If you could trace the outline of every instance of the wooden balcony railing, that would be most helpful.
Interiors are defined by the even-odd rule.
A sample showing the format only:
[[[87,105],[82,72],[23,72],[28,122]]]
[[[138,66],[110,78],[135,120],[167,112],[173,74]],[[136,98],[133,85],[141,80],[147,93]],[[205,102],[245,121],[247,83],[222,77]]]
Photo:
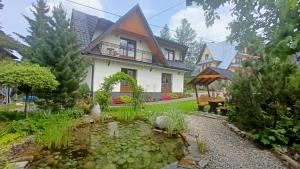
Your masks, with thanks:
[[[101,54],[103,55],[120,58],[129,60],[133,60],[143,62],[152,63],[152,53],[148,51],[145,51],[138,49],[131,48],[108,42],[101,41],[99,48]]]

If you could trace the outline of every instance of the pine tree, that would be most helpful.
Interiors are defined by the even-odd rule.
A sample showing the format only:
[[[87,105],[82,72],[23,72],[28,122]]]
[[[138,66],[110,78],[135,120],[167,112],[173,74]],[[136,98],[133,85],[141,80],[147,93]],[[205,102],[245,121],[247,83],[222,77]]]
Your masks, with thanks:
[[[31,9],[32,15],[33,13],[34,18],[32,19],[24,15],[24,17],[27,21],[29,25],[28,31],[30,35],[24,36],[17,34],[17,35],[27,43],[29,47],[21,53],[23,55],[24,59],[34,63],[37,63],[43,65],[41,59],[46,53],[48,49],[46,42],[47,37],[49,29],[49,25],[48,23],[50,19],[47,15],[48,14],[50,9],[49,8],[44,0],[37,0],[36,4],[33,4],[33,9]]]
[[[66,13],[61,4],[53,9],[53,16],[50,22],[51,28],[49,33],[51,41],[48,41],[50,47],[52,51],[48,57],[48,61],[45,63],[53,68],[53,72],[60,84],[55,92],[54,102],[60,103],[64,106],[69,107],[74,105],[76,97],[76,92],[79,87],[80,82],[83,80],[86,74],[86,67],[87,65],[85,60],[81,54],[80,46],[77,43],[76,33],[72,30],[70,21],[66,18]]]
[[[179,43],[186,46],[190,47],[190,45],[194,43],[197,35],[194,29],[191,28],[191,24],[188,21],[188,20],[184,18],[184,19],[181,20],[181,25],[177,28],[176,29],[175,36],[175,40]]]
[[[55,90],[50,93],[39,93],[39,97],[47,100],[48,106],[53,106],[50,108],[69,107],[74,105],[77,94],[76,93],[80,83],[86,75],[86,60],[82,57],[79,45],[77,43],[76,33],[72,30],[70,20],[66,18],[66,13],[61,4],[53,9],[51,18],[47,16],[49,9],[44,0],[38,0],[32,11],[34,15],[34,18],[25,17],[29,24],[29,35],[24,37],[20,35],[28,45],[28,49],[26,53],[27,54],[25,59],[38,64],[44,67],[49,67],[59,83],[59,85]]]
[[[195,30],[191,28],[191,25],[186,18],[185,20],[185,18],[181,20],[181,24],[177,29],[176,27],[175,37],[175,41],[178,42],[178,43],[186,46],[190,48],[188,50],[187,52],[185,62],[187,66],[191,69],[192,69],[196,66],[194,66],[196,59],[197,55],[198,55],[196,51],[197,50],[199,45],[195,39],[197,36],[196,32]]]
[[[160,37],[167,40],[171,40],[171,35],[168,25],[166,24],[160,32]]]

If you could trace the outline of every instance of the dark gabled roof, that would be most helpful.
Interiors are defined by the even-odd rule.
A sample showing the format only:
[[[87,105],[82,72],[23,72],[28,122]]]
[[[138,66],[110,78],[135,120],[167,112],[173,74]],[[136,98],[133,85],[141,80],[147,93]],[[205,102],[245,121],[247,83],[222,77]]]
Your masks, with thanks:
[[[178,43],[174,41],[161,38],[162,37],[155,36],[155,38],[159,44],[172,47],[178,49],[182,50],[183,52],[183,57],[184,55],[183,59],[185,59],[186,53],[188,49],[188,47],[184,45]]]
[[[84,49],[89,45],[92,40],[96,28],[100,28],[104,30],[105,30],[109,27],[114,24],[112,21],[104,19],[105,18],[99,18],[95,16],[90,15],[73,9],[71,19],[73,28],[77,34],[77,38],[82,48],[83,49]]]
[[[233,80],[231,79],[234,77],[234,73],[229,70],[220,68],[215,68],[209,67],[207,68],[201,72],[190,81],[189,80],[188,85],[196,85],[194,84],[200,85],[204,85],[206,86],[210,84],[216,80],[221,79]],[[205,76],[207,77],[204,77]]]

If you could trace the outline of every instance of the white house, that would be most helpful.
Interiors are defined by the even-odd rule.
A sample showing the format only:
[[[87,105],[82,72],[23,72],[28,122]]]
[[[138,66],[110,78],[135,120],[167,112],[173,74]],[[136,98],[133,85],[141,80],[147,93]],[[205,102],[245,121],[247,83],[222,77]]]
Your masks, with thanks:
[[[137,5],[127,13],[114,23],[108,20],[89,15],[75,10],[72,11],[72,24],[78,36],[78,40],[83,48],[83,54],[90,59],[90,65],[86,81],[93,93],[100,88],[103,82],[105,77],[121,71],[130,75],[136,79],[138,84],[142,86],[145,92],[155,97],[159,97],[164,93],[173,92],[182,93],[184,85],[184,74],[189,70],[183,62],[185,58],[187,47],[171,41],[162,39],[158,37],[154,36],[139,6]],[[130,86],[125,82],[115,86],[113,90],[114,94],[121,94],[130,92]]]

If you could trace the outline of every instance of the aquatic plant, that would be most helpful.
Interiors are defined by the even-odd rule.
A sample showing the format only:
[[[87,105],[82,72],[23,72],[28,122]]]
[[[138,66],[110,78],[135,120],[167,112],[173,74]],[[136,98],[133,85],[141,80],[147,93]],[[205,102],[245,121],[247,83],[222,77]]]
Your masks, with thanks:
[[[38,136],[38,143],[48,148],[49,149],[60,149],[68,146],[70,138],[70,132],[72,124],[70,119],[67,117],[63,117],[59,120],[55,121],[52,123],[45,126],[45,130]]]

